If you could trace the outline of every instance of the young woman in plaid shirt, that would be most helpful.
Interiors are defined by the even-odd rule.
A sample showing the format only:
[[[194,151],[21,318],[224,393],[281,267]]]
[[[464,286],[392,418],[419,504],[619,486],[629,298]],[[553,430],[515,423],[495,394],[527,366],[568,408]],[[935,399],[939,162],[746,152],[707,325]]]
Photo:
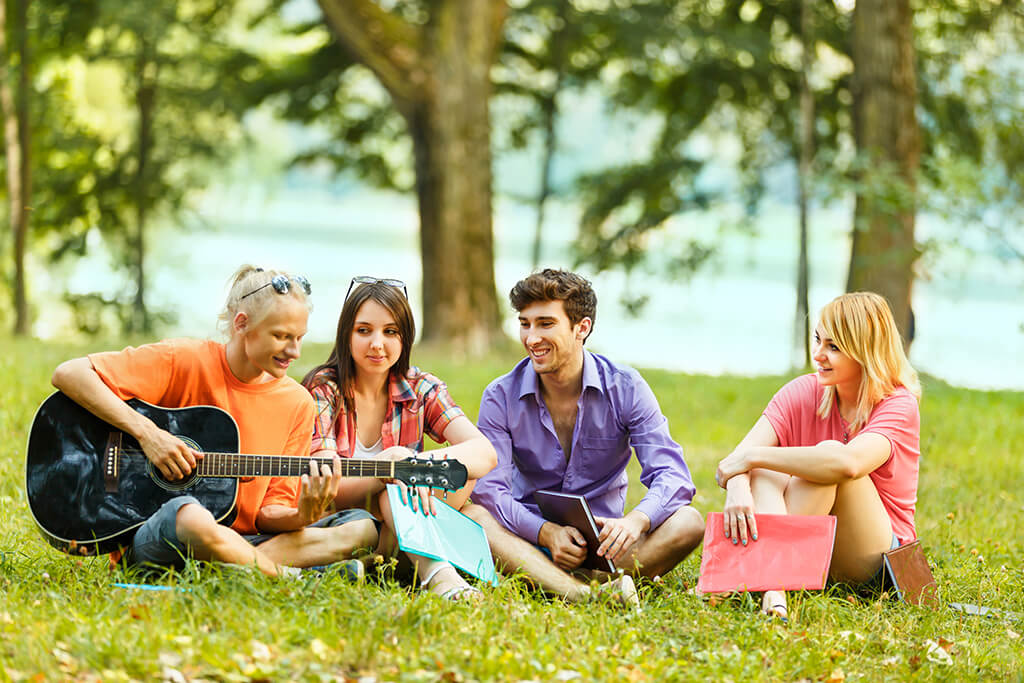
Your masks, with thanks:
[[[415,337],[415,326],[404,283],[398,280],[357,277],[352,281],[341,312],[335,344],[326,362],[313,369],[302,381],[315,399],[317,412],[312,441],[312,455],[338,454],[342,457],[371,457],[399,461],[423,450],[424,433],[438,443],[448,443],[447,447],[431,452],[435,458],[456,458],[468,468],[469,481],[465,487],[448,495],[446,502],[458,510],[467,502],[475,481],[496,466],[495,449],[452,399],[443,381],[410,365],[411,348]],[[365,507],[384,521],[389,533],[382,534],[381,548],[390,545],[386,538],[394,539],[392,518],[384,482],[378,479],[348,478],[341,481],[336,499],[337,508]],[[424,587],[446,598],[455,599],[475,592],[449,563],[408,554]],[[429,489],[419,489],[411,504],[432,512],[434,505]]]

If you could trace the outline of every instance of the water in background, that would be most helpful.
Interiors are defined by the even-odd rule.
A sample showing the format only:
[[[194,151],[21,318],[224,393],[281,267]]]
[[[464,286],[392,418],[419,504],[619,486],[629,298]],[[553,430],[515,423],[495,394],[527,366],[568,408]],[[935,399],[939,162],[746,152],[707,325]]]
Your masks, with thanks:
[[[149,262],[151,307],[177,312],[175,334],[216,337],[215,321],[226,291],[226,279],[243,261],[305,274],[313,283],[315,308],[310,320],[309,341],[332,341],[340,307],[351,276],[365,274],[406,280],[415,311],[420,311],[420,267],[414,199],[360,188],[344,193],[289,189],[268,196],[257,185],[209,193],[201,211],[212,230],[163,234],[152,249]],[[596,328],[587,346],[628,364],[708,374],[779,374],[790,369],[795,301],[796,216],[792,207],[776,206],[759,219],[757,236],[732,235],[709,265],[689,281],[667,281],[658,275],[612,273],[592,277],[599,300]],[[914,297],[917,333],[910,358],[916,367],[954,384],[982,388],[1024,388],[1024,338],[1020,272],[988,264],[933,265],[933,278],[917,282]],[[810,304],[812,313],[844,289],[849,249],[849,206],[815,213],[812,227]],[[516,321],[504,295],[529,270],[534,218],[530,208],[500,199],[495,207],[496,279],[508,334],[516,336]],[[578,219],[572,206],[555,206],[551,212],[542,266],[571,267],[569,247]],[[80,262],[72,270],[53,274],[53,285],[65,277],[74,291],[94,291],[109,277],[107,264],[98,258]],[[670,247],[680,234],[714,234],[717,218],[680,218],[652,244],[656,252]],[[639,318],[628,317],[618,300],[626,293],[651,297]],[[45,337],[59,332],[61,320],[40,320],[38,332]],[[919,233],[928,236],[928,221],[921,219]]]

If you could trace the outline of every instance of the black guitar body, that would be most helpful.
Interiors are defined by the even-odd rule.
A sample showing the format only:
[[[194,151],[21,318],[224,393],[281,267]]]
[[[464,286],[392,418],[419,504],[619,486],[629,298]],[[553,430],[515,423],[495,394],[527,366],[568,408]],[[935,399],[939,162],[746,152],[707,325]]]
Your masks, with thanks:
[[[234,520],[238,480],[233,478],[193,477],[183,482],[167,482],[145,457],[119,458],[116,479],[105,478],[104,457],[111,434],[120,434],[121,447],[126,450],[140,450],[138,443],[131,437],[98,418],[58,391],[44,401],[33,420],[28,440],[26,470],[26,489],[31,512],[44,538],[54,547],[65,552],[83,555],[108,553],[129,544],[136,529],[167,501],[179,495],[193,495],[224,525]],[[236,424],[228,413],[216,407],[204,406],[167,410],[133,398],[128,405],[200,451],[238,452],[239,436]]]

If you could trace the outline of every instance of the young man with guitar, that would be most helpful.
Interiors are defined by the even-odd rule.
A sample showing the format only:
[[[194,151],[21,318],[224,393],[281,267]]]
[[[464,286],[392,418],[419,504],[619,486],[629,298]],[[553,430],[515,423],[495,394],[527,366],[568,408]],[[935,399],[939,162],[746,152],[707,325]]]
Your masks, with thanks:
[[[186,442],[125,401],[137,398],[160,407],[215,406],[228,412],[237,424],[238,453],[309,456],[314,413],[313,399],[304,388],[285,374],[290,364],[298,358],[307,326],[310,286],[306,278],[244,266],[235,273],[221,321],[229,336],[227,343],[179,339],[74,359],[59,365],[51,379],[55,388],[97,417],[135,440],[168,487],[202,470],[205,457],[202,444]],[[190,495],[173,495],[135,529],[115,538],[126,541],[125,558],[129,564],[180,565],[184,557],[251,566],[272,577],[294,572],[291,568],[319,565],[347,559],[355,548],[375,546],[377,539],[376,521],[365,511],[345,511],[326,516],[343,473],[337,456],[332,467],[309,460],[298,461],[309,472],[298,477],[243,477],[228,489],[228,507],[235,516],[229,527],[226,511],[215,519],[211,504]],[[75,505],[98,516],[142,486],[112,479],[129,461],[110,460],[105,476],[111,480],[102,504],[71,500],[66,514],[76,515]],[[96,533],[92,545],[63,542],[71,552],[105,551]],[[48,474],[28,468],[29,498]],[[145,500],[135,500],[124,504],[129,510],[144,506]],[[38,503],[32,506],[38,523],[44,513]],[[58,546],[60,534],[49,533],[48,541]],[[171,410],[165,422],[169,427],[177,418]],[[60,506],[60,501],[46,501],[46,507]],[[295,459],[277,458],[295,466]],[[240,462],[251,456],[233,456]]]

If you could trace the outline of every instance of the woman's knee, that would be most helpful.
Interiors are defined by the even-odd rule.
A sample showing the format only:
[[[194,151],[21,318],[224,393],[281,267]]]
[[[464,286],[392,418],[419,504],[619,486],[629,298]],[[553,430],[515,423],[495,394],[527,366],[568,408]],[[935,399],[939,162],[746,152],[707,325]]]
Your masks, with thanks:
[[[757,468],[749,471],[750,485],[752,491],[758,490],[771,489],[777,490],[779,493],[783,493],[788,486],[791,476],[787,474],[770,470]]]

